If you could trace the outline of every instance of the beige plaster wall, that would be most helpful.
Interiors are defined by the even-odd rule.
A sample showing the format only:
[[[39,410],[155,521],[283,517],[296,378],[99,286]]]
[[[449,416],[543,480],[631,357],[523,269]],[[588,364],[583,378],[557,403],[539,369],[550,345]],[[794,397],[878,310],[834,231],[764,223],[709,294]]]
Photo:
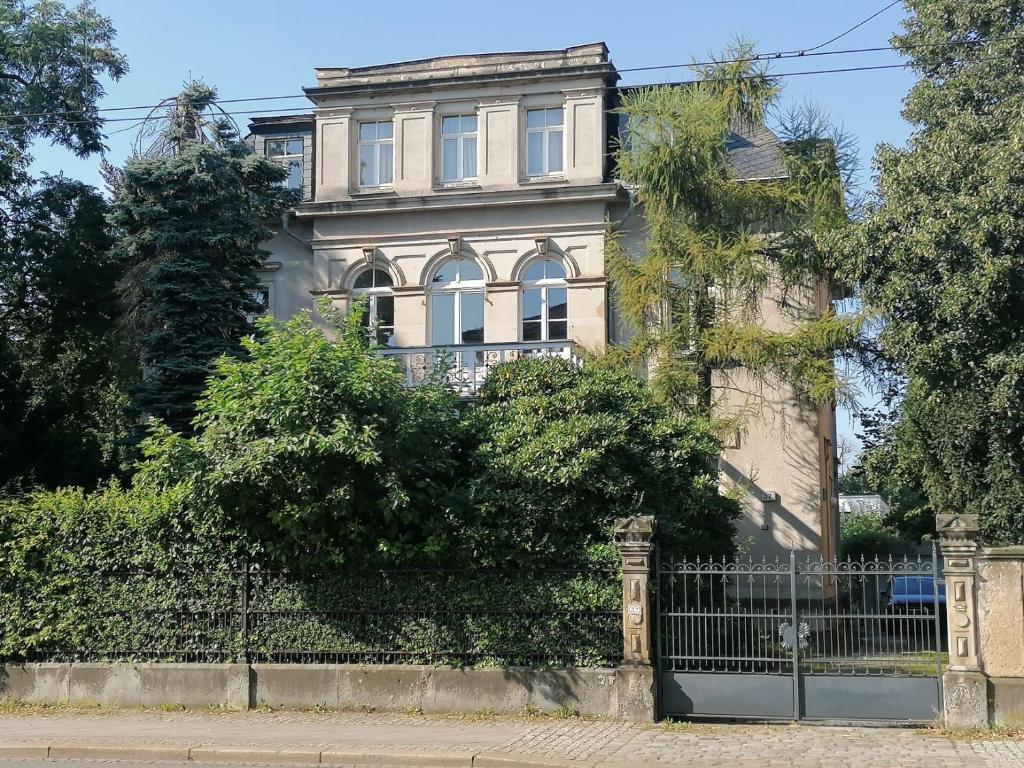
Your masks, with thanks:
[[[477,189],[485,191],[539,188],[552,185],[600,183],[603,178],[607,137],[605,87],[600,78],[502,82],[439,88],[427,83],[413,94],[368,94],[317,98],[316,121],[316,201],[345,201],[389,192],[398,195],[431,195],[453,189]],[[529,179],[526,172],[526,110],[549,107],[563,107],[563,172],[545,177]],[[477,178],[444,185],[440,177],[440,126],[443,115],[477,114]],[[372,120],[394,120],[394,184],[372,189],[359,189],[357,124]]]
[[[271,253],[259,275],[260,283],[270,289],[270,314],[278,319],[287,319],[303,311],[313,309],[313,296],[311,292],[313,284],[313,254],[309,247],[289,236],[280,227],[274,237],[261,247]],[[299,238],[308,241],[313,229],[308,223],[292,222],[289,227]]]
[[[364,248],[373,248],[374,265],[389,272],[395,285],[396,345],[410,347],[429,345],[428,313],[429,295],[425,289],[435,268],[450,256],[448,236],[460,236],[460,256],[477,261],[485,275],[485,343],[520,342],[520,304],[522,272],[537,255],[537,238],[546,238],[547,255],[563,262],[567,275],[570,340],[589,349],[602,349],[606,340],[606,284],[603,255],[604,204],[594,203],[520,204],[514,207],[490,209],[472,206],[446,210],[414,210],[381,214],[358,214],[313,219],[313,279],[308,290],[327,292],[343,310],[349,306],[354,279],[366,267]]]
[[[794,549],[830,558],[838,553],[838,497],[835,485],[836,451],[835,419],[833,410],[800,397],[793,387],[778,381],[760,381],[741,369],[715,376],[716,399],[722,414],[742,414],[742,426],[727,443],[720,460],[722,486],[740,491],[744,517],[738,522],[738,542],[752,557],[773,559],[783,550]],[[778,283],[770,288],[756,309],[756,322],[765,328],[783,330],[791,327],[796,319],[822,311],[828,299],[820,285],[809,285],[800,290],[786,290]],[[642,254],[647,236],[646,226],[639,208],[627,213],[623,206],[612,213],[621,219],[619,230],[622,243],[630,254]],[[615,314],[613,306],[610,325],[613,340],[626,341],[631,332]],[[763,493],[776,493],[776,500],[764,500]]]
[[[979,643],[984,670],[990,677],[1024,678],[1024,546],[981,550],[977,558],[978,581],[977,596]]]

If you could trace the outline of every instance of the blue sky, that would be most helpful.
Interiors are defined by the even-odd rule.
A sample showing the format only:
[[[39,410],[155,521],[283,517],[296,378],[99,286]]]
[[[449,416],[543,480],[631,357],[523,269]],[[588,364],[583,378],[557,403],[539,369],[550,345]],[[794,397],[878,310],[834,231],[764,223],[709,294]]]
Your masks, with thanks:
[[[602,40],[609,46],[614,63],[621,68],[683,63],[721,49],[735,36],[749,38],[762,51],[806,50],[828,40],[886,5],[885,0],[826,2],[819,0],[679,0],[616,2],[601,0],[525,0],[470,3],[445,0],[360,3],[335,0],[173,0],[95,0],[99,11],[111,17],[118,32],[118,45],[128,57],[131,71],[120,83],[111,83],[103,107],[143,105],[174,94],[191,75],[217,87],[222,98],[294,94],[312,82],[315,66],[359,66],[458,53],[546,49]],[[913,82],[912,72],[900,69],[784,78],[784,100],[814,100],[859,141],[866,183],[870,183],[870,159],[877,143],[903,144],[910,128],[899,116],[902,99]],[[780,73],[895,63],[902,61],[890,51],[778,61],[773,70]],[[899,4],[830,46],[828,50],[885,46],[904,15]],[[61,150],[42,145],[35,147],[35,171],[67,174],[99,185],[98,158],[80,161]],[[685,79],[688,71],[679,67],[624,74],[623,84]],[[109,135],[109,159],[117,165],[128,155],[135,133],[130,130]],[[242,104],[234,108],[301,110],[308,102],[297,100]],[[840,413],[840,434],[852,435],[850,416]],[[110,131],[131,127],[132,123],[110,123]],[[244,128],[246,115],[235,116]]]

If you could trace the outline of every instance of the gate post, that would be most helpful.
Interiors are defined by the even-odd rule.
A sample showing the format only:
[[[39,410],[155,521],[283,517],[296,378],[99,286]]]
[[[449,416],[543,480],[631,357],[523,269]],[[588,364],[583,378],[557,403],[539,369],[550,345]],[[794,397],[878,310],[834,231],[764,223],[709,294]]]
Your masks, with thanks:
[[[650,516],[634,516],[617,520],[615,524],[615,541],[620,553],[623,582],[623,664],[638,666],[650,666],[652,661],[651,652],[651,620],[649,588],[653,542],[654,518]]]
[[[615,520],[615,542],[620,552],[622,576],[622,612],[623,652],[622,663],[616,671],[616,712],[620,719],[637,722],[653,722],[658,715],[657,696],[651,649],[652,621],[649,582],[652,562],[654,521],[653,516],[634,516]]]
[[[988,727],[988,714],[987,676],[983,673],[983,663],[979,647],[976,581],[976,555],[978,547],[975,537],[979,529],[977,514],[937,514],[937,530],[940,535],[946,585],[946,607],[949,666],[943,677],[943,719],[947,728]]]

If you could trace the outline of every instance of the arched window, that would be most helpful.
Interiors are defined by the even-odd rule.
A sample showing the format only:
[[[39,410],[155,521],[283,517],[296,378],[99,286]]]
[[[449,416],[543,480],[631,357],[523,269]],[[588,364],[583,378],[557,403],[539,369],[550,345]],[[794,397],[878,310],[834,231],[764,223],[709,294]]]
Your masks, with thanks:
[[[376,343],[385,346],[394,346],[394,298],[392,289],[393,283],[391,276],[385,271],[380,269],[367,269],[357,276],[353,285],[353,298],[357,299],[362,296],[368,297],[367,310],[362,321]]]
[[[439,265],[430,281],[430,343],[434,346],[442,346],[464,344],[479,344],[484,342],[484,275],[479,265],[470,258],[452,258]]]
[[[522,341],[535,341],[566,340],[568,336],[567,319],[567,294],[566,273],[563,266],[557,259],[543,258],[532,262],[523,276],[522,307]]]

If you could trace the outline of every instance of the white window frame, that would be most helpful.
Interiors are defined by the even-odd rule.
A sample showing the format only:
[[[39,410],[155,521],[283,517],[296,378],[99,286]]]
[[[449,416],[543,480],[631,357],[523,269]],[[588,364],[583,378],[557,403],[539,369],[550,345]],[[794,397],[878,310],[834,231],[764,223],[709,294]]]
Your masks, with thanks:
[[[523,118],[525,129],[525,174],[527,178],[562,177],[565,173],[566,157],[567,153],[565,128],[566,112],[564,105],[539,106],[526,108]],[[530,136],[534,134],[540,134],[542,138],[542,162],[543,170],[539,173],[530,172]],[[557,170],[551,170],[550,145],[550,134],[556,131],[561,134],[561,143],[562,149],[560,161],[561,167]],[[529,112],[543,112],[545,116],[545,126],[529,128]],[[547,112],[556,109],[562,112],[562,123],[555,126],[547,126]]]
[[[446,185],[477,180],[479,171],[479,117],[474,111],[455,114],[445,114],[440,116],[439,134],[440,138],[440,159],[441,183]],[[445,141],[455,139],[457,158],[457,175],[451,178],[445,177]],[[464,142],[468,139],[472,139],[475,144],[474,156],[476,161],[472,174],[466,174],[464,166],[465,153]],[[443,133],[443,126],[445,118],[458,118],[460,122],[460,131],[456,133]],[[472,117],[476,120],[477,129],[470,132],[461,132],[461,118]]]
[[[395,121],[391,118],[386,119],[370,119],[358,121],[356,125],[357,148],[356,161],[357,187],[361,189],[385,189],[393,187],[394,177],[394,143]],[[376,161],[375,176],[377,183],[373,184],[364,184],[362,172],[362,149],[366,146],[371,146],[375,148],[374,155]],[[361,139],[363,125],[374,125],[387,124],[391,125],[391,136],[387,138]],[[391,157],[391,178],[385,182],[380,182],[381,156],[384,151],[389,152]]]
[[[297,160],[299,165],[299,184],[295,187],[290,186],[288,177],[281,181],[281,185],[294,190],[303,191],[305,186],[305,169],[304,165],[305,145],[305,137],[301,135],[270,135],[264,137],[264,156],[268,159],[284,166],[286,171],[290,171],[290,163]],[[302,151],[297,154],[269,155],[271,142],[285,142],[286,148],[289,141],[298,141],[302,143]]]
[[[377,300],[381,297],[389,297],[394,298],[393,284],[385,286],[372,286],[368,288],[352,288],[353,302],[362,296],[368,296],[367,311],[367,321],[372,343],[379,343],[377,333],[379,329],[378,322],[378,309]],[[372,266],[359,271],[353,279],[352,285],[364,274],[378,271],[388,274],[387,270],[377,266]],[[395,345],[395,338],[396,328],[392,317],[391,334],[385,346],[391,347]]]
[[[473,259],[466,257],[450,257],[437,265],[433,271],[434,275],[446,264],[452,261],[473,263],[481,272],[481,278],[473,280],[461,280],[461,266],[458,280],[446,283],[429,283],[428,294],[429,292],[427,327],[430,334],[430,346],[463,346],[467,344],[461,340],[462,330],[462,294],[478,293],[486,298],[486,274],[480,264]],[[455,341],[450,344],[440,344],[433,339],[433,323],[436,304],[432,297],[439,294],[454,294],[453,309],[453,336]],[[484,334],[483,342],[470,342],[469,345],[486,343],[486,303],[485,301]]]
[[[549,289],[554,288],[566,289],[566,318],[554,320],[556,322],[566,322],[566,334],[565,339],[556,339],[556,341],[569,341],[569,319],[568,307],[569,295],[567,278],[568,274],[564,264],[559,260],[548,256],[534,259],[529,262],[523,271],[524,276],[529,269],[536,264],[546,262],[558,264],[562,269],[565,276],[556,278],[543,278],[539,280],[528,281],[524,280],[521,285],[519,305],[519,337],[521,342],[528,343],[535,341],[553,341],[550,337],[549,298]],[[527,290],[539,290],[541,294],[541,315],[540,320],[541,336],[540,340],[525,340],[525,295]]]
[[[260,284],[258,288],[250,292],[250,298],[253,298],[252,294],[265,292],[267,297],[263,311],[259,313],[246,313],[246,320],[249,325],[255,325],[256,320],[260,317],[268,316],[275,317],[274,308],[274,297],[273,284]]]

